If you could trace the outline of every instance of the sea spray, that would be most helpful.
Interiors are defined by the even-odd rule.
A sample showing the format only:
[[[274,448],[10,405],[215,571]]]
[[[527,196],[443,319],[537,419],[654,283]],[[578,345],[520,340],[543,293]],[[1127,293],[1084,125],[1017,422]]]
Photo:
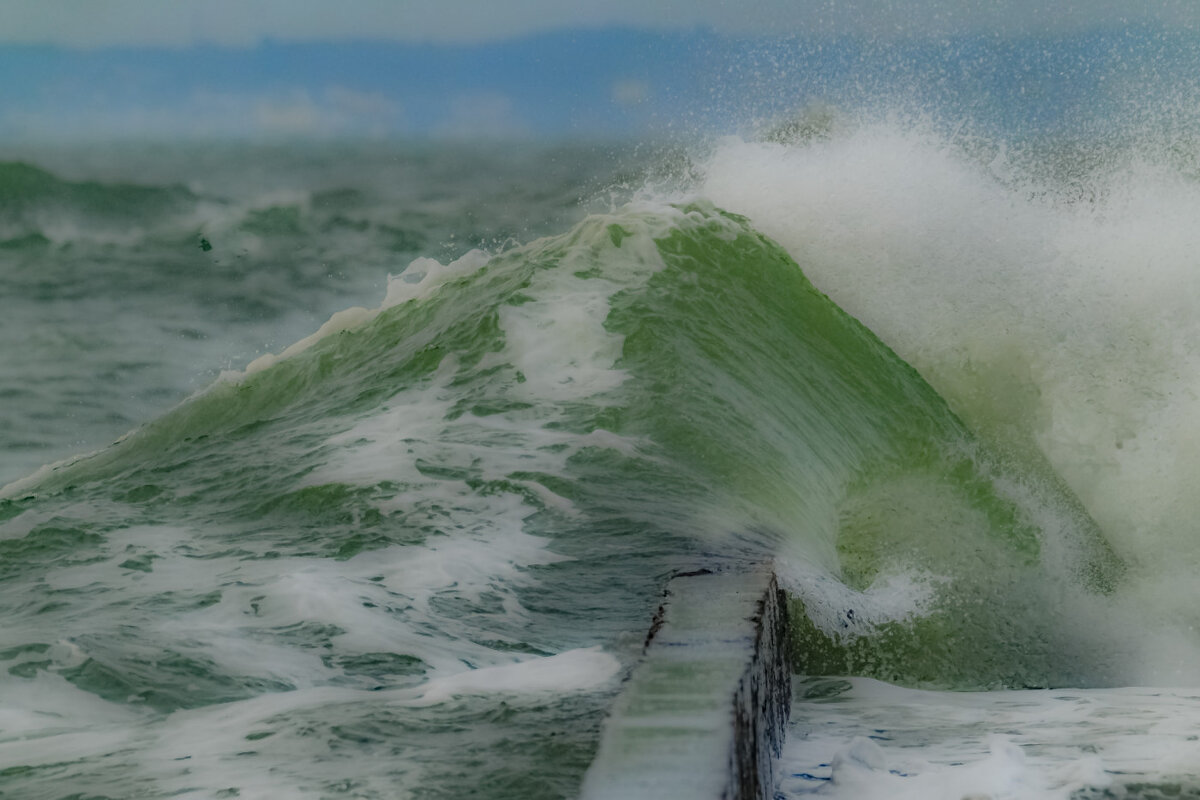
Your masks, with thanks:
[[[1147,621],[1167,639],[1195,640],[1176,572],[1194,562],[1194,493],[1186,488],[1198,468],[1194,443],[1196,334],[1195,212],[1200,206],[1200,188],[1194,180],[1194,145],[1166,129],[1131,131],[1091,143],[1035,140],[1008,145],[951,136],[930,125],[893,120],[843,119],[837,135],[788,143],[729,140],[714,148],[696,192],[749,217],[755,226],[780,242],[824,291],[889,343],[943,395],[957,414],[1034,483],[1062,482],[1075,494],[1131,571],[1119,617],[1129,639],[1125,658],[1142,664],[1141,682],[1192,682],[1196,676],[1175,656],[1157,663],[1158,641],[1137,643]]]

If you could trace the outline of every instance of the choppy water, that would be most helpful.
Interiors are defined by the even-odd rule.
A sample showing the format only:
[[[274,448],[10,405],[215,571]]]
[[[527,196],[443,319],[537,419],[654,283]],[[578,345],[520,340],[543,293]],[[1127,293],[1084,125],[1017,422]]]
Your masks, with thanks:
[[[459,147],[310,146],[284,147],[150,147],[109,145],[69,150],[17,150],[0,167],[0,241],[4,258],[2,375],[4,452],[0,481],[16,480],[46,462],[101,447],[211,382],[222,369],[239,369],[256,356],[285,348],[349,305],[378,305],[389,273],[399,273],[418,255],[451,260],[476,247],[495,249],[564,229],[581,215],[581,205],[605,188],[641,174],[643,159],[611,148],[479,150]]]
[[[1007,734],[992,760],[1037,748],[1017,720],[991,721],[1029,702],[1051,715],[1064,695],[1030,689],[1196,685],[1193,506],[1197,270],[1199,193],[1187,141],[999,142],[909,121],[825,117],[760,139],[727,139],[684,155],[586,148],[79,151],[27,153],[0,166],[0,259],[3,289],[0,431],[6,487],[0,493],[0,790],[15,797],[572,797],[591,758],[605,712],[638,650],[661,586],[673,571],[739,557],[773,558],[795,605],[796,664],[803,674],[863,676],[849,696],[797,706],[782,793],[840,786],[819,772],[879,714],[943,705],[901,739],[926,763],[976,760],[978,747],[940,750],[962,707],[991,709],[970,735]],[[1100,766],[1070,790],[1104,789],[1106,776],[1136,757],[1127,734],[1063,713],[1053,741],[1094,740]],[[1044,751],[1052,777],[1081,759],[1074,745]],[[1152,694],[1124,689],[1102,702],[1136,707]],[[894,791],[886,767],[856,797]],[[804,732],[828,717],[828,736],[810,749]],[[882,691],[865,677],[941,693]],[[921,779],[958,787],[949,768]]]
[[[1051,690],[987,692],[934,692],[903,689],[862,678],[849,680],[812,679],[797,685],[795,712],[786,750],[780,761],[779,789],[785,797],[999,798],[1156,798],[1197,796],[1196,765],[1200,759],[1200,742],[1195,721],[1200,699],[1194,690],[1132,689]]]

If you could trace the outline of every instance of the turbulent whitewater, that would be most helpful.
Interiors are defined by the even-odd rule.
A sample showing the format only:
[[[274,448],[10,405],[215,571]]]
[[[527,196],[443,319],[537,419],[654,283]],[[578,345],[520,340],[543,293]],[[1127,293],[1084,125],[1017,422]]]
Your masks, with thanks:
[[[1111,142],[1084,152],[963,140],[922,124],[859,119],[799,135],[725,140],[689,156],[539,149],[464,160],[454,151],[345,152],[335,165],[312,153],[276,156],[270,191],[249,186],[234,154],[226,174],[162,166],[158,184],[89,177],[87,155],[39,154],[0,167],[6,316],[1,441],[14,466],[0,495],[0,792],[19,797],[573,797],[594,752],[605,712],[636,657],[663,584],[674,572],[741,560],[772,560],[793,601],[795,664],[804,675],[855,676],[856,683],[804,684],[810,721],[842,702],[846,730],[803,751],[806,731],[793,732],[781,793],[836,790],[836,765],[850,763],[884,797],[895,774],[853,727],[878,707],[870,678],[904,686],[901,707],[928,692],[1002,690],[996,697],[1028,698],[1047,688],[1196,685],[1193,495],[1197,277],[1192,262],[1200,188],[1178,154]],[[1104,784],[1108,761],[1037,786],[1045,797]],[[81,433],[53,439],[76,411]],[[959,785],[934,768],[923,779]]]

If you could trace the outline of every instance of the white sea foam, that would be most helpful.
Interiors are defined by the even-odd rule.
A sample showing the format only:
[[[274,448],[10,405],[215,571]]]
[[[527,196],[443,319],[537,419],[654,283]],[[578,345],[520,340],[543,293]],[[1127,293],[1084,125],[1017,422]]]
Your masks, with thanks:
[[[394,510],[419,497],[442,496],[450,506],[484,516],[464,517],[463,524],[498,516],[476,506],[495,501],[480,498],[463,480],[429,479],[417,465],[429,464],[490,480],[506,479],[516,471],[564,475],[567,459],[582,447],[608,447],[628,453],[637,450],[637,440],[603,431],[574,435],[549,425],[561,418],[560,403],[584,400],[604,404],[606,395],[623,384],[627,375],[616,366],[624,339],[604,328],[613,295],[643,282],[662,265],[649,233],[641,231],[623,241],[619,260],[598,265],[588,236],[603,235],[603,219],[593,222],[584,242],[571,248],[556,269],[536,272],[525,290],[529,301],[499,308],[499,325],[504,337],[503,350],[486,355],[476,369],[512,368],[517,377],[506,382],[492,377],[491,395],[509,402],[536,404],[520,414],[451,414],[462,392],[453,385],[462,369],[456,356],[447,356],[429,381],[401,388],[387,404],[328,441],[333,453],[329,461],[304,479],[304,486],[332,482],[371,485],[385,478],[407,488],[379,504],[385,510]],[[471,254],[446,268],[427,258],[413,262],[410,271],[392,280],[383,307],[423,297],[447,281],[482,268],[481,255]],[[552,508],[569,512],[571,503],[539,484],[530,484],[532,493]],[[599,268],[600,275],[579,274],[588,268]]]
[[[531,659],[469,671],[460,672],[452,676],[431,680],[421,688],[419,698],[420,704],[434,704],[462,695],[535,692],[577,692],[602,686],[615,678],[620,669],[620,662],[613,656],[596,647],[569,651],[549,657]]]
[[[374,709],[381,720],[417,709],[462,702],[520,710],[523,706],[545,701],[546,696],[592,691],[610,684],[620,670],[618,660],[597,648],[584,648],[541,658],[528,656],[491,667],[472,670],[461,667],[457,673],[430,681],[419,688],[369,692],[325,686],[265,695],[213,707],[177,712],[134,733],[141,737],[133,766],[163,793],[188,789],[214,793],[228,786],[237,786],[241,797],[324,797],[321,783],[328,779],[328,762],[340,760],[339,774],[355,773],[362,784],[381,796],[404,796],[421,784],[419,759],[403,759],[381,769],[381,753],[366,743],[347,749],[337,747],[337,736],[313,736],[314,729],[337,730],[339,722],[349,726],[361,723],[364,705]]]
[[[843,681],[839,692],[834,680],[807,681],[800,685],[787,744],[779,763],[779,790],[782,796],[863,799],[889,798],[951,800],[986,798],[993,800],[1068,800],[1079,790],[1105,788],[1115,784],[1178,781],[1188,784],[1200,781],[1200,747],[1193,722],[1200,711],[1200,698],[1190,691],[1141,689],[1011,691],[982,693],[930,692],[905,689],[857,677]],[[820,697],[805,699],[802,693],[815,691]]]
[[[398,726],[411,711],[451,703],[514,708],[606,687],[619,672],[620,661],[596,646],[539,657],[481,645],[472,623],[438,604],[445,600],[500,601],[492,619],[518,623],[524,612],[514,593],[529,582],[528,567],[562,560],[543,541],[520,530],[527,509],[514,495],[498,495],[486,506],[462,513],[471,526],[416,544],[376,550],[345,560],[293,557],[248,560],[237,555],[207,558],[201,571],[193,558],[204,539],[183,527],[141,526],[112,532],[94,562],[49,569],[44,582],[55,590],[93,591],[102,603],[76,615],[59,612],[51,646],[5,662],[10,669],[27,662],[47,662],[29,680],[9,680],[0,696],[0,763],[30,766],[70,764],[63,787],[94,770],[120,770],[125,781],[153,783],[156,792],[194,791],[211,796],[235,786],[243,797],[321,797],[330,759],[339,760],[338,774],[358,774],[375,794],[391,796],[422,784],[420,759],[402,760],[391,769],[379,769],[380,754],[368,746],[338,749],[338,725],[363,725],[369,709]],[[138,625],[149,654],[178,652],[205,660],[208,676],[245,676],[283,683],[295,688],[162,716],[131,698],[125,703],[109,702],[71,684],[56,671],[80,667],[105,646],[108,633]],[[360,680],[352,689],[329,685],[345,675],[320,657],[382,653],[419,658],[423,672],[386,689]],[[203,607],[168,615],[140,611],[161,598],[199,596],[217,590],[218,599]],[[302,626],[329,629],[325,648],[289,641],[285,634]],[[8,628],[0,638],[0,647],[37,640],[36,631]],[[150,573],[121,566],[128,558],[154,554]],[[104,607],[105,596],[120,604],[119,610]]]
[[[781,558],[776,560],[776,570],[781,587],[804,603],[805,612],[813,623],[826,633],[848,639],[873,633],[877,625],[889,622],[902,622],[921,617],[931,609],[938,585],[949,581],[916,571],[880,574],[862,591],[847,586],[842,580],[822,568],[803,561]]]
[[[485,266],[490,259],[489,254],[475,248],[458,259],[447,264],[443,264],[434,259],[424,257],[413,260],[399,275],[389,276],[386,296],[382,305],[384,309],[415,299],[424,298],[450,281],[472,274]]]

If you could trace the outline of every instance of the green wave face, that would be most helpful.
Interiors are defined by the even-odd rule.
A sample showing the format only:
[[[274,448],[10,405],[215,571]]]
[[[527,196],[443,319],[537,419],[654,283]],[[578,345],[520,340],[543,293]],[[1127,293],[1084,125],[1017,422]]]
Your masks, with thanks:
[[[1111,677],[1066,631],[1072,605],[1110,590],[1121,571],[1086,515],[1044,466],[1008,463],[988,453],[913,369],[816,289],[783,250],[736,216],[698,203],[590,217],[574,229],[488,259],[476,254],[448,266],[421,259],[395,280],[382,310],[347,312],[305,349],[224,380],[106,449],[8,487],[0,504],[0,566],[6,581],[5,667],[14,680],[51,676],[116,705],[160,715],[293,691],[416,692],[463,671],[600,646],[631,664],[663,581],[672,571],[734,560],[774,560],[794,597],[798,669],[956,687],[1104,682]],[[557,796],[582,775],[615,684],[598,680],[511,714],[500,700],[455,705],[452,725],[425,705],[338,702],[281,709],[246,732],[285,750],[313,729],[406,747],[448,793],[478,785],[460,763],[483,758],[501,796]],[[344,757],[371,758],[373,744]]]
[[[781,555],[781,568],[795,594],[796,668],[811,674],[864,674],[902,683],[956,687],[1078,685],[1115,679],[1093,643],[1074,640],[1072,612],[1092,593],[1107,594],[1120,578],[1121,566],[1078,501],[1036,455],[1000,458],[975,439],[924,380],[871,333],[814,288],[787,254],[738,218],[707,207],[685,208],[688,219],[657,243],[665,265],[642,291],[616,300],[608,325],[626,335],[623,363],[638,376],[637,401],[623,408],[618,429],[645,435],[662,449],[678,474],[692,479],[684,505],[719,496],[713,517],[737,508],[739,533],[756,532],[756,544]]]

